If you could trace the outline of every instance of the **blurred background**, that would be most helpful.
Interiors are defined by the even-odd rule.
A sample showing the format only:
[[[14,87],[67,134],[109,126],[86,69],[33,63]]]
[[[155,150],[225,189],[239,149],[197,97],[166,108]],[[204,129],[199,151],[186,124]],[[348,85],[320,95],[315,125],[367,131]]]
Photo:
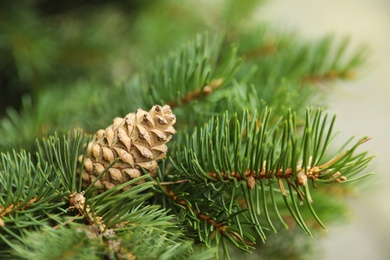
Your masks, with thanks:
[[[146,67],[156,56],[165,55],[204,30],[215,31],[232,31],[246,24],[234,15],[234,4],[230,4],[231,9],[218,10],[219,3],[226,1],[186,1],[162,0],[114,0],[110,1],[94,0],[79,1],[73,0],[59,2],[47,0],[0,1],[0,116],[4,116],[10,106],[20,111],[23,95],[30,94],[34,100],[46,90],[63,89],[90,84],[107,87],[126,81],[130,76]],[[329,231],[325,239],[315,240],[315,245],[324,249],[321,259],[390,259],[390,204],[387,200],[390,196],[388,166],[388,158],[390,115],[390,0],[294,0],[264,1],[252,18],[257,21],[268,23],[282,31],[297,31],[307,40],[319,38],[330,32],[338,36],[350,35],[352,47],[364,44],[369,46],[370,53],[368,61],[359,71],[358,78],[349,82],[336,82],[328,93],[328,110],[338,116],[336,128],[343,129],[340,141],[354,135],[360,137],[367,134],[373,139],[364,145],[363,149],[368,149],[379,156],[373,162],[370,170],[377,172],[362,189],[356,198],[351,197],[348,202],[351,207],[349,221],[339,225],[328,225]],[[45,127],[39,126],[39,134],[45,135]],[[243,22],[239,25],[232,21]],[[237,8],[246,8],[237,4]]]
[[[259,13],[259,19],[264,19],[275,22],[282,28],[293,28],[298,30],[307,37],[318,37],[326,33],[336,33],[336,35],[350,35],[353,44],[358,45],[362,43],[368,44],[371,51],[368,62],[362,70],[364,72],[356,81],[345,83],[338,83],[332,90],[328,99],[330,111],[337,114],[337,126],[343,130],[342,135],[345,137],[353,135],[359,136],[370,135],[373,139],[363,146],[378,155],[374,160],[370,169],[376,172],[374,187],[365,187],[364,195],[350,201],[352,208],[350,223],[339,226],[331,226],[326,239],[321,241],[326,251],[323,259],[390,259],[390,204],[388,200],[390,196],[390,175],[388,171],[389,166],[390,128],[390,0],[345,0],[341,1],[333,0],[299,0],[293,1],[281,0],[267,1],[266,5]]]

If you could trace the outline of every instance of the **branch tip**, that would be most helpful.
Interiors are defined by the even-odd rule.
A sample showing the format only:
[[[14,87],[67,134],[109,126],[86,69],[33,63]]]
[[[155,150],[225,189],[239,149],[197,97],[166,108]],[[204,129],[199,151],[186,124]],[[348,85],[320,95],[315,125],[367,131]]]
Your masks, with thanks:
[[[90,205],[86,205],[86,200],[84,196],[84,191],[83,191],[79,193],[75,192],[71,194],[68,194],[70,207],[67,209],[70,210],[76,209],[92,226],[96,226],[98,228],[99,232],[104,233],[105,229],[106,231],[106,226],[103,222],[103,221],[102,217],[98,216],[96,216],[91,212]]]

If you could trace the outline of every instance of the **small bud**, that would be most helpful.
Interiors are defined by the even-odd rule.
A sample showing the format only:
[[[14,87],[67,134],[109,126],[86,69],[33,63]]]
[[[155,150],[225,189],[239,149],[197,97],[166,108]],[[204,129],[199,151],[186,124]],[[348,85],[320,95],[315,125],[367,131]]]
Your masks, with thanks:
[[[209,83],[209,86],[213,89],[214,89],[220,86],[225,81],[221,78],[214,80],[213,81]]]
[[[302,186],[306,186],[307,182],[308,179],[306,174],[302,171],[301,171],[297,174],[296,178],[296,182],[297,180],[298,185]]]
[[[210,95],[213,91],[213,89],[209,86],[205,86],[203,89],[203,95],[206,96]]]
[[[4,227],[5,225],[5,223],[3,219],[1,217],[0,220],[0,227]]]
[[[333,178],[339,177],[333,181],[336,183],[339,183],[347,180],[347,177],[346,177],[340,174],[342,173],[339,172],[335,172],[331,177],[330,175],[330,179],[335,179]]]
[[[256,182],[255,178],[253,176],[249,176],[247,179],[247,185],[250,190],[253,190],[255,188]]]

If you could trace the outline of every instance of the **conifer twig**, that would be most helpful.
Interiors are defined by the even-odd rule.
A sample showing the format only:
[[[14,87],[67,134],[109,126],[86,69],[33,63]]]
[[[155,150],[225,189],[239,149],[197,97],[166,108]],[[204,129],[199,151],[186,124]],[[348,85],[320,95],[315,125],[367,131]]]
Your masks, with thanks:
[[[6,208],[2,207],[0,207],[0,227],[3,227],[5,224],[3,218],[5,216],[8,214],[10,214],[13,210],[17,209],[19,210],[23,210],[31,206],[37,199],[38,198],[31,198],[26,204],[19,208],[18,207],[25,202],[20,202],[15,205],[16,204],[12,204]]]
[[[198,88],[190,92],[185,96],[181,97],[180,100],[181,104],[185,104],[190,102],[202,96],[207,96],[209,95],[223,83],[225,81],[221,78],[213,80],[210,83],[205,86],[201,88]],[[178,106],[177,102],[173,101],[170,101],[166,103],[168,105],[172,108],[173,108]]]
[[[251,50],[243,54],[247,60],[254,60],[259,59],[259,58],[264,56],[273,54],[277,52],[278,50],[278,48],[276,44],[272,42],[269,42],[257,48]]]
[[[339,79],[352,79],[356,77],[356,72],[352,70],[342,71],[341,71],[332,70],[322,74],[308,75],[303,78],[303,83],[317,84],[320,83],[328,81],[333,81]]]
[[[266,161],[264,161],[262,171],[258,172],[247,170],[243,173],[231,172],[230,173],[220,172],[219,174],[211,172],[208,173],[209,176],[217,180],[220,175],[223,180],[228,180],[233,178],[239,181],[246,180],[249,188],[253,189],[255,185],[253,181],[256,180],[267,179],[271,179],[275,177],[280,180],[283,179],[289,180],[294,174],[293,168],[289,168],[285,170],[280,169],[276,172],[269,171],[265,172]],[[300,163],[296,169],[297,174],[296,179],[297,183],[301,186],[305,186],[307,182],[307,179],[315,180],[321,177],[320,170],[331,165],[335,163],[343,157],[347,151],[326,163],[320,166],[316,166],[312,167],[308,166],[307,169],[307,173],[305,173]],[[337,175],[341,177],[333,181],[337,183],[346,180],[346,176],[340,176],[340,173]],[[333,179],[334,176],[328,179]]]
[[[104,223],[103,222],[102,217],[98,216],[94,216],[90,209],[90,206],[85,204],[86,200],[84,196],[84,192],[80,192],[80,193],[75,192],[69,195],[69,201],[70,205],[69,209],[76,209],[92,226],[96,225],[99,231],[99,232],[103,233],[106,229],[106,227]]]
[[[226,230],[227,226],[219,223],[213,219],[209,216],[203,213],[196,209],[192,206],[188,205],[188,204],[185,200],[178,198],[176,194],[171,190],[168,187],[164,186],[164,188],[167,193],[171,199],[180,205],[184,206],[188,209],[190,209],[194,211],[194,212],[198,217],[200,219],[207,220],[205,221],[211,225],[215,226],[218,230],[222,232]]]

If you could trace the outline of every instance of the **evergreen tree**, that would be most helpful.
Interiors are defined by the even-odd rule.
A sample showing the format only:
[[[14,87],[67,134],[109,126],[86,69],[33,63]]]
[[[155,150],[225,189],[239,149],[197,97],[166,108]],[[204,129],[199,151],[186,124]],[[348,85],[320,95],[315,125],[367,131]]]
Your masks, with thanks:
[[[371,174],[362,172],[373,157],[357,149],[370,137],[350,138],[340,148],[332,144],[338,134],[335,117],[324,112],[326,93],[323,89],[338,80],[351,79],[365,61],[365,49],[350,51],[348,40],[327,36],[316,41],[305,41],[296,33],[279,31],[267,24],[253,23],[250,17],[261,0],[227,1],[206,7],[196,1],[185,3],[169,0],[146,3],[139,1],[121,1],[90,3],[82,5],[64,3],[59,7],[48,1],[8,2],[0,12],[2,39],[0,48],[2,80],[8,93],[25,93],[18,107],[8,109],[0,122],[0,258],[50,259],[196,259],[232,258],[239,255],[253,253],[266,259],[283,258],[295,259],[311,250],[308,238],[326,228],[325,223],[339,218],[347,208],[340,198],[360,182],[355,181]]]

